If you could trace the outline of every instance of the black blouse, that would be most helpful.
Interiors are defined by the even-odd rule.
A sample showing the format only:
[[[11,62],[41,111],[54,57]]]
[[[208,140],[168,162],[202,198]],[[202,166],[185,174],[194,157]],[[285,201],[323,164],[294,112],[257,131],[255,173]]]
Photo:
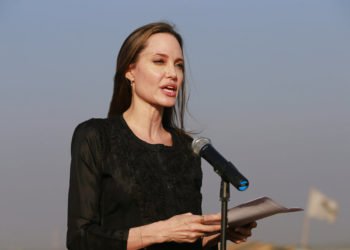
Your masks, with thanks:
[[[78,125],[73,134],[71,153],[71,163],[68,208],[68,219],[67,248],[73,250],[113,250],[126,249],[128,234],[130,228],[170,218],[175,215],[190,212],[194,214],[201,214],[201,204],[202,198],[200,190],[202,182],[202,173],[200,165],[200,159],[191,152],[191,138],[185,135],[181,135],[172,130],[168,130],[172,134],[173,146],[167,146],[160,144],[149,144],[135,136],[123,118],[123,116],[111,119],[91,119]],[[152,245],[146,249],[202,249],[200,240],[190,244],[168,243]]]

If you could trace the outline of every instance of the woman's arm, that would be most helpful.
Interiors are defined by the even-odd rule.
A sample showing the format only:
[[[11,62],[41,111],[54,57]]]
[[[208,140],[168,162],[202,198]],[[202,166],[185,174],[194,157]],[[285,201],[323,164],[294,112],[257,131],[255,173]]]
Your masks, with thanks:
[[[70,179],[68,201],[68,219],[67,248],[71,250],[95,250],[100,249],[107,250],[126,249],[129,229],[119,230],[112,230],[104,228],[101,224],[100,209],[100,200],[102,176],[102,160],[106,150],[105,133],[108,131],[104,123],[96,119],[92,119],[81,124],[75,129],[72,140],[71,151],[71,158]]]
[[[155,244],[168,242],[187,243],[192,243],[208,234],[214,233],[219,231],[221,226],[216,223],[220,221],[220,214],[202,215],[194,215],[190,213],[183,214],[174,216],[167,220],[157,222],[147,225],[139,227],[131,228],[129,232],[127,247],[128,250],[134,250],[146,247]]]

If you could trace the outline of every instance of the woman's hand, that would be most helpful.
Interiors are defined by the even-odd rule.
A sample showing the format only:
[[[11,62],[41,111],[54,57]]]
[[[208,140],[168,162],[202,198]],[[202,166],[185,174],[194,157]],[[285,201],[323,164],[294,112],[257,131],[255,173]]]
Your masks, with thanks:
[[[229,227],[227,230],[227,238],[233,242],[237,244],[240,243],[245,242],[249,236],[250,237],[252,234],[252,229],[258,226],[256,222],[252,222],[250,223],[242,226],[236,227]]]
[[[221,218],[221,214],[197,215],[190,213],[185,214],[177,215],[165,220],[156,222],[138,227],[131,228],[129,231],[127,243],[127,250],[133,250],[140,249],[155,244],[167,242],[188,243],[194,242],[200,238],[202,238],[206,235],[219,233],[221,228],[220,222]]]
[[[252,229],[256,227],[258,223],[254,222],[238,227],[229,227],[226,232],[227,234],[227,239],[237,244],[244,242],[252,235]],[[208,236],[207,236],[203,238],[203,248],[206,249],[217,244],[220,240],[220,233],[212,235]]]
[[[190,243],[195,242],[198,238],[202,238],[208,234],[214,234],[220,231],[221,227],[220,224],[221,214],[195,215],[190,213],[183,214],[174,216],[167,220],[161,222],[160,228],[161,236],[161,242],[167,242]]]

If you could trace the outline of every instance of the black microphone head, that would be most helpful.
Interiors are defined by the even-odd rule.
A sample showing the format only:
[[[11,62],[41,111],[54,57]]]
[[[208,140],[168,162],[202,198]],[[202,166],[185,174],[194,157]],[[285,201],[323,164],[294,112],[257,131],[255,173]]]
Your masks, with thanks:
[[[197,155],[200,155],[200,153],[203,147],[208,144],[212,144],[211,143],[210,139],[202,137],[198,137],[200,138],[195,138],[192,142],[192,148],[193,152]]]

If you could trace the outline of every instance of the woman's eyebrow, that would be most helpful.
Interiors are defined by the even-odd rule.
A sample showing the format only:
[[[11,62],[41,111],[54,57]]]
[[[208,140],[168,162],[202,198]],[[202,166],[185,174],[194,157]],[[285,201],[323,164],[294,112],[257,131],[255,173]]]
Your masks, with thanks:
[[[167,54],[161,53],[157,53],[153,54],[156,55],[168,58],[169,56]],[[177,61],[184,61],[183,57],[179,57],[179,58],[174,59]]]

